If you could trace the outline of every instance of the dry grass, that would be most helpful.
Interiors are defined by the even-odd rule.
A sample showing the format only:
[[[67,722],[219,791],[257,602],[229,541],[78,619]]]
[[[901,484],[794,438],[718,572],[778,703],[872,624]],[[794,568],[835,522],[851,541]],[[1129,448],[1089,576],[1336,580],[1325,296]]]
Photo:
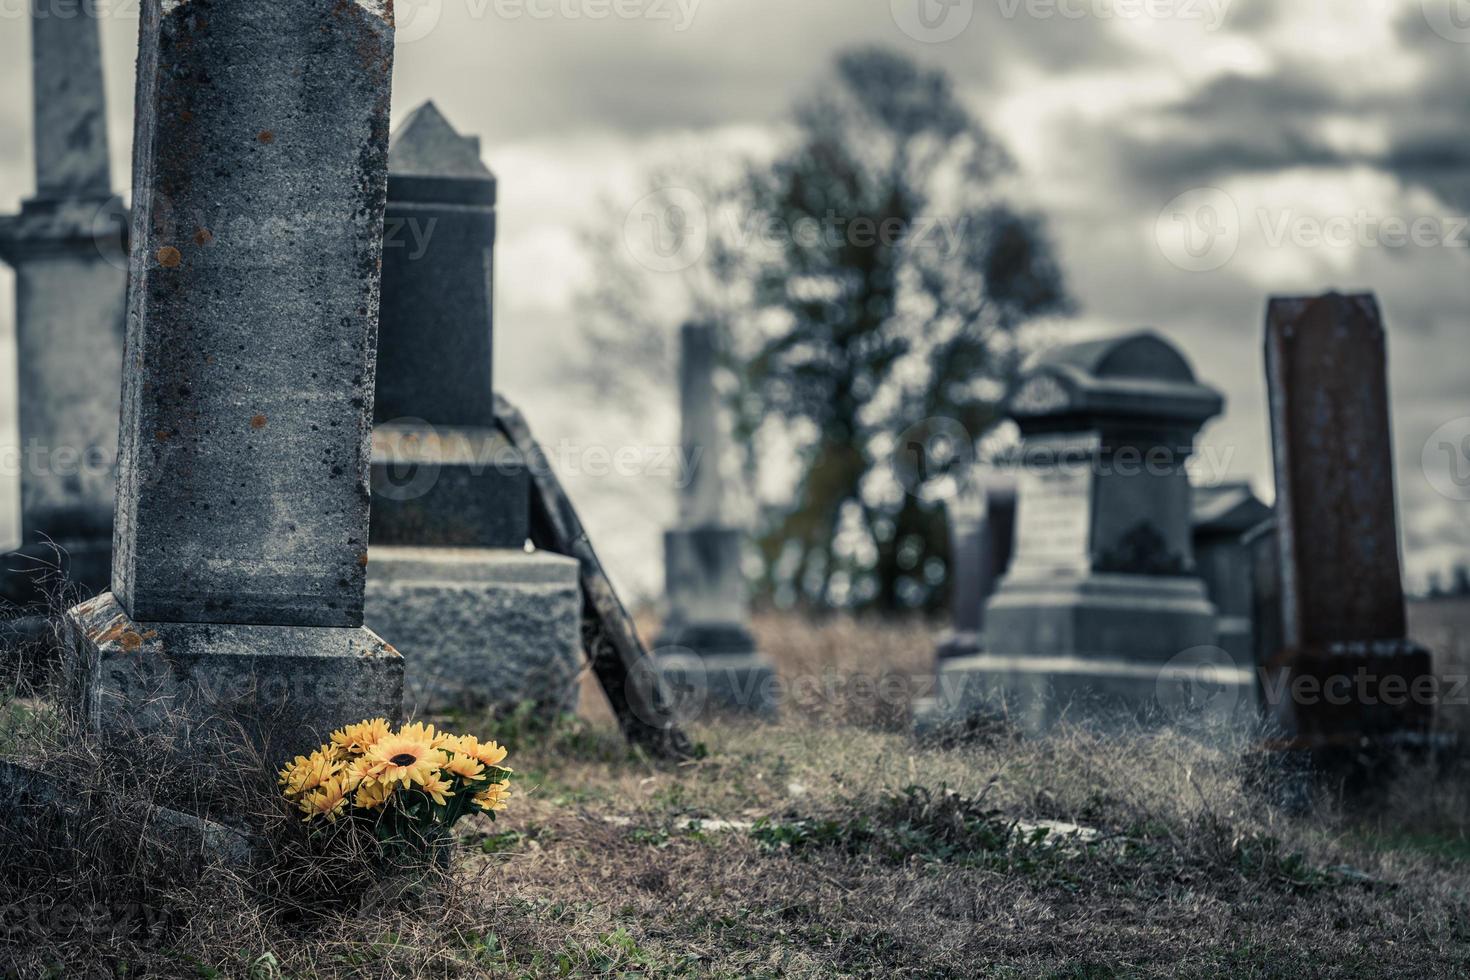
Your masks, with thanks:
[[[787,677],[831,677],[836,681],[768,727],[728,721],[698,727],[702,758],[675,768],[629,753],[593,698],[585,717],[542,733],[456,721],[509,739],[524,793],[500,823],[468,823],[452,876],[346,885],[333,899],[305,906],[279,887],[280,868],[148,889],[127,930],[97,916],[59,917],[53,895],[85,910],[84,890],[6,872],[0,958],[20,975],[90,976],[415,977],[650,975],[721,976],[1458,976],[1470,971],[1470,781],[1463,767],[1408,772],[1375,807],[1350,811],[1326,798],[1304,816],[1273,808],[1272,774],[1247,760],[1246,743],[1204,745],[1171,731],[1104,738],[1076,730],[1029,742],[1006,737],[945,750],[914,743],[898,708],[927,674],[934,636],[922,626],[831,621],[819,627],[776,616],[759,620],[756,631]],[[1032,833],[1016,821],[1071,821],[1099,832],[1091,842]],[[102,878],[71,872],[106,913],[123,901]],[[890,693],[872,697],[859,675]]]

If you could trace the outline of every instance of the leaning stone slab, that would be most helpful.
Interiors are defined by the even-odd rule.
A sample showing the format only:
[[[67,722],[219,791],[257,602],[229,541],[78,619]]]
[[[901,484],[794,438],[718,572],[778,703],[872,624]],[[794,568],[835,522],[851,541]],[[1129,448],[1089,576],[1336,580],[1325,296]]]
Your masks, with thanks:
[[[365,613],[369,626],[383,634],[413,638],[412,654],[405,659],[405,701],[409,712],[509,708],[529,701],[540,716],[576,710],[582,662],[579,627],[581,604],[577,561],[561,555],[504,549],[380,547],[374,544]]]
[[[0,834],[7,843],[0,843],[0,854],[10,847],[24,849],[39,841],[48,854],[76,854],[87,845],[85,835],[88,825],[117,818],[114,810],[100,811],[93,801],[93,789],[61,775],[8,759],[0,759]],[[174,881],[194,877],[210,866],[249,867],[256,859],[250,836],[244,831],[204,817],[162,806],[138,803],[147,808],[138,823],[148,829],[140,848],[161,874]]]
[[[397,714],[402,692],[402,659],[396,650],[368,629],[196,623],[141,623],[130,618],[112,593],[105,593],[71,611],[72,645],[84,694],[82,707],[88,727],[116,741],[158,737],[174,732],[190,746],[251,744],[259,747],[273,763],[316,749],[334,727],[372,717]]]

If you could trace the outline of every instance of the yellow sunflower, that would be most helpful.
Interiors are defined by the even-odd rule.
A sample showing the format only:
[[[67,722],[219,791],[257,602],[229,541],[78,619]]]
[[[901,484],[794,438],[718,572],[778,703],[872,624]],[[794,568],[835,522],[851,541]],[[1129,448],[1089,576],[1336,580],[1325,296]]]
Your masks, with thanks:
[[[333,777],[324,781],[319,788],[307,793],[300,801],[298,806],[306,815],[303,819],[308,821],[318,817],[324,817],[330,822],[334,822],[341,814],[347,803],[347,788],[343,780]]]
[[[331,734],[331,742],[334,747],[350,755],[361,755],[383,738],[387,737],[392,732],[388,723],[383,717],[364,721],[354,725],[349,725]]]
[[[473,798],[476,805],[487,811],[497,811],[505,809],[510,795],[510,784],[507,780],[491,784]]]
[[[452,784],[439,773],[435,773],[432,777],[423,783],[420,788],[441,806],[448,804],[446,798],[456,794],[450,791]]]
[[[343,764],[319,749],[307,757],[300,756],[280,771],[279,781],[288,796],[298,796],[315,789],[342,769]]]
[[[372,763],[363,769],[363,776],[386,785],[423,785],[448,761],[445,752],[432,748],[431,741],[405,728],[401,733],[383,738],[371,748],[366,756]]]
[[[485,767],[476,759],[471,756],[456,753],[451,755],[444,766],[442,771],[468,781],[478,780],[484,777]]]

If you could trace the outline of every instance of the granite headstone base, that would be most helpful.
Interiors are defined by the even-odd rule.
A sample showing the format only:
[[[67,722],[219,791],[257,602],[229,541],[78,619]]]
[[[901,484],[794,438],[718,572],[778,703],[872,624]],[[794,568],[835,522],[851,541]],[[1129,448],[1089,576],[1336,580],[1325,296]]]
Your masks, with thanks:
[[[507,549],[405,548],[373,546],[370,551],[365,618],[370,627],[397,638],[405,657],[405,702],[410,711],[509,710],[529,701],[541,715],[575,710],[579,693],[581,597],[577,561],[552,553]]]
[[[778,713],[779,680],[773,661],[757,650],[754,639],[745,627],[735,624],[682,624],[677,622],[666,625],[656,644],[655,654],[660,673],[678,701],[680,714],[685,717],[698,717],[706,713],[740,713],[771,717]]]
[[[1250,665],[1237,663],[1218,647],[1215,613],[1199,580],[1188,577],[1099,574],[1071,579],[1011,577],[1004,581],[987,607],[983,653],[941,659],[934,700],[917,706],[919,726],[925,728],[974,715],[1003,713],[1022,731],[1042,732],[1064,719],[1108,724],[1113,718],[1133,725],[1139,719],[1171,722],[1181,705],[1192,705],[1200,698],[1228,714],[1255,704],[1256,679]]]
[[[243,739],[263,752],[268,765],[276,766],[325,742],[335,728],[377,716],[396,723],[402,709],[403,661],[397,650],[367,628],[309,627],[183,623],[142,623],[133,621],[109,591],[72,609],[67,615],[68,638],[83,717],[88,727],[103,737],[120,743],[139,738],[154,741],[182,754],[206,750],[213,744],[237,744]]]
[[[941,662],[934,697],[915,703],[916,730],[922,734],[979,718],[1002,719],[1020,734],[1041,735],[1064,723],[1104,730],[1131,730],[1141,726],[1172,726],[1201,731],[1244,731],[1258,716],[1255,672],[1210,657],[1161,663],[1069,656],[1002,656],[984,654]]]

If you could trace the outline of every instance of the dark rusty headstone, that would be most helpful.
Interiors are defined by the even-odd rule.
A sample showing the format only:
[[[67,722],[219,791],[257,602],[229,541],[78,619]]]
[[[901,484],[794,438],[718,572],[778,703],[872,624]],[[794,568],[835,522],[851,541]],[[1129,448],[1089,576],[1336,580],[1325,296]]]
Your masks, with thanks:
[[[390,3],[384,0],[146,0],[142,12],[137,94],[130,306],[124,376],[113,590],[71,611],[83,660],[84,710],[94,727],[109,733],[164,731],[231,736],[238,725],[274,759],[314,746],[336,726],[376,715],[398,714],[403,666],[395,650],[362,626],[367,551],[369,461],[393,44]]]
[[[1357,748],[1364,740],[1414,738],[1427,731],[1432,715],[1432,698],[1424,697],[1430,666],[1428,652],[1407,641],[1396,512],[1384,327],[1374,296],[1330,294],[1320,297],[1272,299],[1268,310],[1265,349],[1277,488],[1277,537],[1281,571],[1282,645],[1266,677],[1267,697],[1276,719],[1294,744],[1309,748]]]

